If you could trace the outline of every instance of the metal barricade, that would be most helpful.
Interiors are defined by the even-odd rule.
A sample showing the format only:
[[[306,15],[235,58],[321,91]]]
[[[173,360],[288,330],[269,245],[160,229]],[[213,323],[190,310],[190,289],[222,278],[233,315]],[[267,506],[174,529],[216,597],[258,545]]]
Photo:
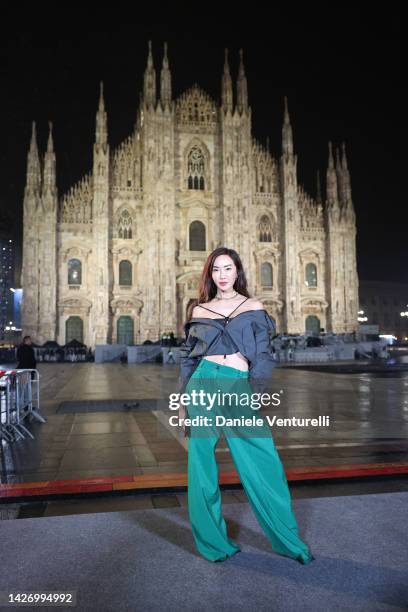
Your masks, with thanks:
[[[0,372],[0,438],[4,439],[10,442],[14,440],[14,436],[10,430],[10,425],[9,410],[11,393],[10,388],[10,380],[6,371],[2,370]]]
[[[0,437],[10,442],[30,436],[34,440],[34,436],[23,423],[25,418],[34,419],[44,423],[47,419],[40,413],[39,384],[39,370],[31,369],[22,370],[0,371]]]

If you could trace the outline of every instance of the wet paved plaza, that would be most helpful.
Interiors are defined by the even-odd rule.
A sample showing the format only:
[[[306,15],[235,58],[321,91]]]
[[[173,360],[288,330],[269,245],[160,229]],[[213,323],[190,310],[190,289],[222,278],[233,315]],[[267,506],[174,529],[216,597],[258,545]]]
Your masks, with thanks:
[[[169,417],[174,414],[166,405],[168,395],[177,391],[178,367],[174,365],[148,364],[126,365],[117,364],[66,363],[62,364],[39,364],[41,380],[41,411],[48,420],[44,425],[33,421],[29,427],[36,437],[2,445],[1,483],[10,483],[173,472],[185,472],[187,468],[187,442],[180,429],[169,425]],[[320,415],[329,417],[329,427],[272,426],[274,440],[285,468],[408,461],[408,372],[339,374],[295,368],[279,367],[274,370],[270,393],[280,393],[281,404],[274,408],[264,409],[261,414],[287,418],[316,418]],[[216,451],[220,472],[232,470],[234,466],[225,440],[221,438]],[[70,402],[82,402],[93,411],[81,412],[69,411]],[[105,400],[114,400],[120,410],[110,410]],[[99,400],[104,410],[97,411]],[[139,406],[132,406],[135,400],[139,400]],[[164,397],[159,405],[156,400]]]

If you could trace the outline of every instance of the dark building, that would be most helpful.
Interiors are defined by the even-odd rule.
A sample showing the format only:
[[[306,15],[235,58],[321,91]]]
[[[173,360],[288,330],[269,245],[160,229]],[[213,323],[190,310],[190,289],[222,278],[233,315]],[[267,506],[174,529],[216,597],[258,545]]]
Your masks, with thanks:
[[[359,285],[359,297],[360,311],[359,318],[367,319],[362,323],[369,325],[379,325],[379,334],[391,334],[395,336],[400,340],[408,339],[408,284],[382,281],[366,281],[360,280]]]

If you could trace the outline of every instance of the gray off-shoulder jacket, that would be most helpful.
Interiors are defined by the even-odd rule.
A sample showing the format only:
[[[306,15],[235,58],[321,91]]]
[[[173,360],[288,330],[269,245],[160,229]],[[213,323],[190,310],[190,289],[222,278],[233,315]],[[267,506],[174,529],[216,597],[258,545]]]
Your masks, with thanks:
[[[179,391],[183,393],[192,374],[202,357],[206,355],[224,355],[239,352],[249,361],[249,381],[254,392],[263,392],[267,390],[272,371],[277,364],[274,357],[271,341],[276,334],[276,326],[274,321],[264,309],[245,311],[231,318],[226,317],[220,318],[194,317],[184,325],[185,339],[180,350],[181,357],[180,364]]]

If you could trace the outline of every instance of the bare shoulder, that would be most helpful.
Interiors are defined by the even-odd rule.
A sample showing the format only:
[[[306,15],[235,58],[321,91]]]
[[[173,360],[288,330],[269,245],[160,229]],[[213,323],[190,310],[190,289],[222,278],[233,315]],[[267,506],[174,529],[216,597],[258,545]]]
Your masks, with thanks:
[[[264,305],[261,300],[255,297],[248,299],[246,303],[248,309],[255,310],[261,310],[265,309]]]
[[[205,309],[201,307],[200,303],[193,308],[192,315],[192,317],[198,317],[203,314],[205,314]]]

